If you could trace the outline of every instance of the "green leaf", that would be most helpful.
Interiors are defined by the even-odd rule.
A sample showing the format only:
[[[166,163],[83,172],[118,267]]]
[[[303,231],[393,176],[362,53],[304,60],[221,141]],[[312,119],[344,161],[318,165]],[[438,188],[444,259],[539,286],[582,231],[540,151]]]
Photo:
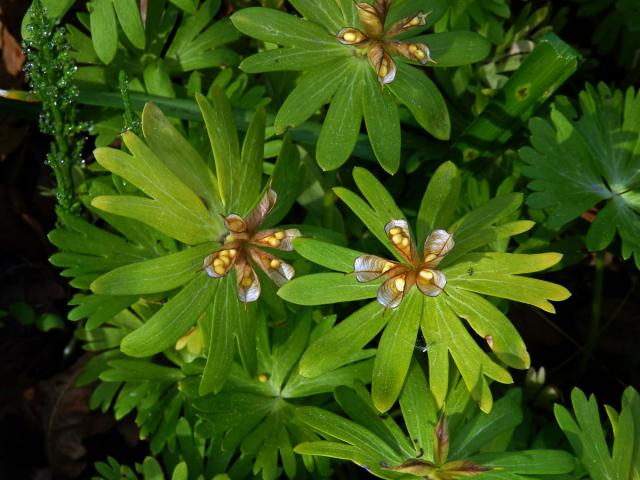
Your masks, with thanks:
[[[138,295],[168,291],[186,283],[194,277],[202,268],[204,258],[216,249],[218,244],[208,243],[195,247],[186,249],[181,252],[142,262],[129,264],[111,271],[100,277],[91,284],[91,288],[94,293],[106,295]]]
[[[430,372],[433,366],[440,366],[437,362],[446,361],[443,373],[438,372],[436,378],[439,384],[432,384],[432,391],[439,404],[444,401],[448,388],[448,381],[444,374],[448,372],[448,359],[443,357],[449,352],[473,398],[477,401],[481,410],[486,413],[491,411],[493,401],[486,377],[507,384],[514,382],[509,373],[497,364],[485,353],[480,348],[465,328],[461,321],[448,305],[445,299],[441,297],[425,298],[421,328],[427,342],[427,347],[435,347],[436,351],[430,348],[430,356],[434,355],[433,364],[430,357]]]
[[[512,474],[537,475],[559,475],[573,472],[575,465],[575,461],[573,456],[567,452],[556,450],[524,450],[526,451],[512,452],[486,453],[475,455],[469,459],[484,466],[498,470],[503,470]]]
[[[459,317],[464,318],[478,335],[485,339],[490,339],[490,348],[500,361],[513,368],[526,369],[530,367],[530,357],[523,341],[515,328],[503,313],[488,301],[473,293],[457,289],[448,293],[447,303]]]
[[[234,170],[234,181],[238,187],[235,194],[237,197],[238,211],[247,212],[255,204],[260,192],[262,180],[262,171],[265,131],[265,122],[266,114],[264,108],[259,108],[255,113],[245,137],[242,148],[240,164]]]
[[[351,445],[336,442],[322,441],[317,441],[313,442],[305,442],[298,445],[294,448],[295,452],[301,455],[311,455],[328,457],[338,459],[349,460],[359,465],[365,465],[368,460],[367,454],[360,449]]]
[[[456,243],[454,249],[447,255],[446,260],[442,262],[441,267],[455,263],[461,257],[472,251],[476,250],[498,241],[507,239],[513,236],[529,231],[534,227],[535,223],[531,221],[523,220],[508,223],[496,226],[482,227],[471,231],[467,234],[460,237],[455,238]]]
[[[318,139],[316,154],[319,166],[324,170],[335,170],[347,161],[355,146],[359,135],[362,118],[362,103],[358,94],[363,85],[362,77],[365,73],[362,62],[351,62],[345,70],[340,74],[344,79],[338,87],[337,92],[331,102]]]
[[[384,228],[390,219],[384,218],[379,215],[360,197],[351,191],[341,187],[334,187],[333,191],[358,217],[375,237],[391,252],[400,260],[402,260],[401,256],[393,247],[386,235]]]
[[[298,12],[299,12],[308,20],[317,24],[321,25],[326,28],[331,35],[337,35],[338,31],[342,29],[345,25],[341,23],[342,17],[342,13],[337,2],[318,2],[314,0],[290,0],[290,2]]]
[[[237,298],[235,275],[232,274],[217,280],[220,284],[216,291],[213,303],[206,314],[206,320],[209,324],[210,334],[206,365],[203,372],[199,387],[199,394],[203,396],[210,392],[217,393],[222,389],[230,373],[235,351],[234,338],[239,318],[242,313],[242,307]]]
[[[555,312],[554,306],[547,300],[560,301],[565,300],[570,296],[570,292],[565,288],[556,284],[536,279],[514,275],[520,273],[527,273],[543,270],[557,263],[562,257],[558,254],[543,254],[520,257],[515,254],[501,254],[495,253],[478,253],[465,255],[452,267],[444,268],[448,280],[447,287],[466,290],[531,304],[551,313]]]
[[[258,73],[278,71],[301,71],[315,68],[321,64],[327,64],[339,57],[346,57],[349,50],[337,51],[332,49],[328,50],[311,51],[301,48],[279,48],[257,53],[248,57],[242,61],[239,68],[248,73]]]
[[[335,414],[316,407],[301,407],[296,410],[296,417],[314,429],[324,434],[343,441],[356,447],[369,455],[379,459],[381,463],[397,458],[398,454],[380,438],[364,427]]]
[[[112,360],[108,362],[109,369],[100,374],[100,379],[109,382],[115,382],[124,381],[128,382],[149,381],[163,381],[176,382],[186,377],[179,369],[175,368],[158,365],[147,361],[129,360]]]
[[[304,166],[300,160],[300,154],[296,145],[292,141],[292,136],[288,132],[284,137],[282,144],[271,179],[271,188],[278,193],[278,200],[269,214],[262,224],[263,227],[268,227],[279,224],[289,211],[295,202],[305,185],[299,180],[304,173]]]
[[[234,213],[240,215],[248,213],[239,211],[238,207],[247,199],[241,199],[239,195],[240,184],[235,181],[242,171],[240,148],[233,115],[229,101],[223,91],[219,88],[214,86],[211,91],[211,103],[201,94],[196,94],[196,99],[201,110],[206,126],[215,160],[219,191],[227,214]]]
[[[370,382],[373,366],[373,359],[368,359],[364,361],[359,361],[315,377],[307,379],[294,371],[282,391],[282,398],[297,398],[326,393],[330,393],[340,386],[354,386],[362,382]],[[361,353],[361,357],[374,355],[373,351],[369,350]]]
[[[349,273],[354,271],[354,267],[355,259],[363,254],[360,252],[317,240],[306,238],[300,238],[293,241],[295,251],[308,260],[327,268],[340,272]]]
[[[483,205],[471,211],[453,225],[451,228],[455,233],[455,239],[461,239],[470,235],[480,227],[491,225],[499,221],[518,210],[523,200],[523,195],[519,193],[510,193],[493,198]]]
[[[214,214],[215,221],[221,222],[219,215],[222,211],[222,207],[217,186],[217,180],[200,155],[184,137],[169,121],[159,108],[154,103],[147,103],[144,108],[142,116],[142,125],[145,139],[149,147],[158,158],[187,186],[205,201],[208,207]]]
[[[233,14],[231,18],[236,28],[245,34],[263,41],[282,45],[288,47],[296,47],[305,49],[316,50],[331,48],[338,50],[345,48],[338,41],[319,25],[293,16],[277,10],[258,7],[251,7],[242,9]]]
[[[491,43],[478,33],[466,31],[452,31],[419,36],[411,38],[411,42],[417,42],[426,44],[430,50],[431,56],[437,63],[433,64],[434,67],[453,67],[465,65],[478,62],[483,60],[489,55],[491,48]]]
[[[427,458],[433,458],[433,431],[438,421],[438,413],[434,398],[429,390],[425,376],[418,362],[414,359],[410,366],[399,400],[402,415],[411,439],[416,450],[423,449],[423,455]]]
[[[112,0],[92,0],[88,6],[90,14],[91,36],[94,49],[101,61],[105,64],[109,64],[115,57],[118,46],[118,32],[115,13],[112,4]]]
[[[359,167],[355,167],[353,171],[353,177],[355,182],[367,201],[371,206],[379,217],[385,220],[385,224],[394,219],[405,219],[404,214],[398,206],[393,198],[378,179],[366,169]]]
[[[278,290],[278,295],[285,300],[300,305],[324,305],[346,301],[363,300],[376,297],[380,282],[375,282],[364,284],[357,281],[354,275],[339,273],[319,273],[296,278],[286,284]]]
[[[391,317],[392,312],[386,314],[383,306],[374,301],[354,313],[310,345],[301,357],[299,365],[300,374],[306,377],[316,377],[333,370],[352,361],[354,353],[359,351],[367,345],[384,327]]]
[[[281,391],[285,381],[294,366],[298,361],[304,350],[307,345],[311,328],[311,315],[307,314],[302,318],[297,321],[291,333],[283,343],[274,345],[272,355],[274,362],[270,381],[275,385],[279,392]]]
[[[106,211],[141,220],[164,233],[188,244],[195,244],[216,239],[220,234],[216,226],[208,220],[208,211],[198,196],[176,177],[140,139],[130,132],[125,132],[123,138],[132,155],[110,148],[98,148],[94,152],[97,161],[104,167],[134,184],[155,200],[142,197],[118,196],[100,196],[93,199],[92,205]]]
[[[448,110],[444,99],[435,84],[420,70],[412,66],[398,62],[396,79],[387,86],[390,90],[410,111],[421,126],[438,140],[449,140],[451,128]]]
[[[179,292],[173,297],[141,327],[125,337],[121,345],[122,351],[128,355],[136,357],[144,357],[158,353],[174,345],[177,340],[195,323],[208,305],[212,301],[218,285],[217,279],[210,279],[206,274],[202,273],[192,280]]]
[[[428,185],[421,202],[417,220],[417,239],[418,245],[422,245],[425,239],[430,232],[440,228],[448,228],[452,220],[457,205],[461,187],[461,179],[458,170],[453,162],[445,162],[438,167]],[[459,241],[456,237],[456,243]]]
[[[425,26],[419,28],[423,30],[436,23],[448,9],[450,5],[448,1],[444,0],[394,0],[392,4],[386,20],[385,25],[388,26],[405,17],[414,15],[420,11],[427,13],[430,12]],[[417,29],[411,32],[420,31]]]
[[[113,4],[120,24],[126,36],[137,49],[144,50],[145,46],[145,35],[140,11],[137,0],[113,0]]]
[[[635,428],[640,422],[640,402],[637,392],[630,388],[623,394],[622,411],[619,418],[617,429],[614,427],[613,457],[606,441],[606,433],[601,424],[598,405],[593,395],[588,399],[581,390],[575,387],[570,395],[575,417],[563,406],[556,404],[554,410],[556,420],[568,439],[578,459],[592,479],[636,478],[638,472],[636,459],[640,449]],[[624,474],[631,471],[632,477]],[[625,427],[621,426],[624,419]]]
[[[343,386],[336,389],[334,393],[335,400],[344,412],[355,422],[364,426],[394,449],[401,452],[407,456],[413,456],[418,450],[414,449],[403,430],[398,424],[392,416],[381,416],[379,411],[375,407],[369,394],[366,388],[359,384],[354,389]]]
[[[491,440],[503,432],[514,430],[523,420],[522,411],[520,406],[522,399],[522,391],[511,388],[505,396],[496,401],[494,407],[489,414],[477,413],[472,420],[458,429],[452,441],[449,454],[453,458],[464,458],[479,452]]]
[[[195,14],[196,12],[196,8],[197,4],[195,0],[168,0],[172,3],[187,13],[191,14]]]
[[[391,93],[388,89],[380,89],[374,70],[368,69],[363,73],[364,81],[362,93],[362,106],[366,128],[371,145],[376,157],[383,168],[390,174],[395,174],[400,166],[401,146],[401,132],[398,108]]]
[[[528,187],[535,192],[529,196],[527,204],[535,208],[548,209],[549,213],[546,223],[552,229],[557,230],[602,201],[606,202],[587,233],[587,247],[592,250],[601,250],[609,247],[617,230],[622,241],[622,256],[626,259],[634,255],[636,264],[640,265],[640,206],[638,189],[640,160],[640,150],[635,139],[640,133],[638,122],[640,118],[640,93],[629,87],[625,94],[618,90],[612,92],[606,85],[600,84],[597,89],[590,85],[580,94],[580,116],[574,120],[568,118],[557,105],[551,112],[550,122],[540,119],[533,119],[530,123],[532,148],[526,147],[520,151],[520,155],[527,165],[522,172],[532,180]]]
[[[280,108],[274,121],[275,133],[283,133],[287,128],[297,126],[311,117],[317,110],[330,101],[346,77],[346,72],[351,70],[350,66],[351,58],[338,58],[330,62],[305,72],[299,80],[295,88],[286,99]]]
[[[171,480],[189,480],[188,466],[186,462],[183,461],[178,464],[174,469],[171,478]]]
[[[164,480],[165,478],[161,467],[159,463],[155,458],[151,457],[146,457],[143,463],[142,469],[145,480]]]
[[[406,295],[400,306],[389,314],[390,318],[379,342],[372,379],[372,396],[375,407],[381,412],[386,412],[392,407],[400,394],[410,365],[414,350],[415,343],[422,314],[423,296],[414,289]]]

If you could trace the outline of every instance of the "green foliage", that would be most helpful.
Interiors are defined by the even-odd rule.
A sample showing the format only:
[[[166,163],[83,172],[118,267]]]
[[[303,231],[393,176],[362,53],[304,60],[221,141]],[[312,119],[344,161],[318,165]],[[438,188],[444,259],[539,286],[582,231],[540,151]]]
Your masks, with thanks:
[[[238,39],[238,35],[227,19],[216,23],[212,21],[221,4],[220,0],[206,0],[197,7],[184,8],[162,1],[150,2],[147,7],[144,28],[142,23],[139,2],[135,0],[94,0],[88,4],[89,14],[80,14],[81,23],[90,31],[91,37],[73,26],[69,29],[74,58],[81,66],[79,75],[82,81],[105,85],[113,81],[119,71],[124,69],[131,77],[136,91],[141,88],[152,94],[174,96],[171,77],[181,73],[239,63],[238,54],[223,45]]]
[[[28,35],[25,40],[25,49],[28,61],[25,66],[25,72],[29,77],[30,89],[42,100],[42,113],[40,117],[40,131],[53,137],[47,160],[55,175],[57,187],[56,198],[61,209],[65,212],[75,211],[78,207],[72,173],[75,166],[81,162],[81,155],[84,144],[84,133],[89,125],[79,121],[75,103],[78,92],[75,82],[76,76],[76,67],[70,53],[65,30],[61,28],[54,28],[54,22],[47,17],[40,1],[36,0],[32,5],[28,23],[26,27]]]
[[[96,479],[192,480],[360,477],[344,459],[381,478],[447,480],[472,477],[500,480],[602,478],[638,480],[638,418],[636,390],[626,390],[620,413],[606,406],[613,433],[610,449],[595,403],[576,390],[572,397],[575,416],[556,405],[557,424],[540,420],[560,391],[545,382],[545,368],[526,374],[524,396],[508,368],[529,369],[531,360],[524,341],[507,316],[511,300],[554,313],[554,303],[571,295],[563,286],[526,275],[563,268],[585,258],[578,218],[591,208],[598,213],[585,238],[590,251],[609,250],[618,231],[623,258],[639,261],[637,188],[640,102],[637,92],[587,86],[578,109],[565,97],[554,98],[550,110],[539,110],[567,80],[577,69],[581,55],[556,35],[567,9],[495,0],[324,0],[157,0],[95,0],[74,6],[72,1],[41,0],[31,7],[27,27],[32,82],[43,103],[42,131],[55,135],[51,156],[59,191],[58,223],[48,238],[58,250],[50,260],[79,292],[70,301],[76,343],[91,354],[77,383],[94,386],[89,406],[134,420],[152,455],[130,468],[111,458],[96,465]],[[634,7],[625,0],[600,0],[581,7],[580,14],[593,15],[615,5],[595,34],[614,38],[612,27],[624,25],[621,58],[631,53]],[[595,350],[603,301],[604,254],[597,255],[592,327],[583,356]],[[83,140],[75,104],[92,123],[96,149],[89,163],[76,166]],[[46,329],[59,323],[54,317],[39,320],[35,309],[19,302],[0,314]],[[524,210],[522,175],[533,180]],[[29,100],[24,92],[0,91],[3,98]],[[64,17],[68,34],[53,33],[53,25]],[[541,116],[530,121],[530,138],[520,130],[535,113]],[[372,162],[364,169],[352,161]]]
[[[355,463],[379,478],[391,479],[420,477],[435,480],[468,477],[495,479],[557,478],[552,475],[568,474],[574,470],[573,457],[566,452],[546,450],[511,451],[492,448],[490,440],[503,435],[511,436],[522,420],[520,409],[520,392],[514,389],[497,401],[491,413],[487,415],[477,411],[470,413],[470,399],[465,387],[457,387],[448,393],[444,413],[440,415],[435,400],[430,394],[425,377],[418,364],[413,362],[400,398],[400,404],[405,430],[392,416],[380,417],[367,390],[361,386],[354,389],[339,387],[335,392],[335,399],[349,419],[314,406],[300,407],[296,412],[297,417],[321,435],[325,440],[300,444],[295,449],[297,453],[348,460]]]
[[[447,279],[443,295],[429,297],[414,289],[399,292],[404,297],[396,309],[373,302],[354,313],[309,347],[301,362],[301,373],[310,378],[341,366],[348,356],[362,348],[382,331],[373,373],[372,394],[376,408],[383,412],[389,410],[399,396],[411,359],[419,330],[429,346],[430,388],[440,407],[444,404],[449,387],[450,356],[474,398],[486,413],[493,407],[489,379],[509,384],[513,380],[504,366],[527,369],[530,362],[524,343],[505,315],[480,295],[488,295],[530,304],[549,312],[555,312],[549,300],[559,301],[568,298],[569,292],[559,285],[522,276],[552,267],[562,256],[554,253],[531,255],[493,252],[487,249],[488,244],[529,230],[534,223],[526,221],[506,221],[522,204],[522,195],[508,194],[497,197],[456,221],[453,217],[460,187],[459,172],[451,162],[439,167],[427,188],[417,219],[417,245],[421,245],[430,231],[445,227],[453,234],[455,246],[442,262],[440,268]],[[404,216],[384,187],[366,170],[358,168],[353,171],[355,181],[368,203],[350,191],[340,187],[334,191],[351,208],[367,227],[399,260],[404,261],[385,233],[385,225],[391,220],[401,220]],[[334,303],[375,297],[380,283],[360,283],[355,275],[324,274],[320,273],[296,279],[280,289],[279,295],[287,301],[309,305]],[[326,267],[352,273],[358,252],[333,247],[317,241],[301,239],[295,242],[298,252],[308,259]],[[485,353],[467,331],[464,322],[489,344],[492,354]]]
[[[241,305],[236,298],[236,272],[232,271],[223,278],[211,278],[202,268],[207,255],[219,249],[224,237],[224,226],[221,216],[229,213],[246,215],[257,200],[262,184],[262,170],[264,117],[260,110],[254,118],[255,126],[248,130],[241,153],[228,101],[221,90],[213,90],[213,105],[201,94],[198,98],[208,130],[215,164],[216,175],[201,156],[153,104],[146,105],[142,118],[142,127],[146,143],[130,131],[122,135],[130,154],[111,148],[98,148],[94,154],[101,165],[131,183],[146,195],[103,195],[93,198],[92,205],[102,211],[138,220],[192,248],[159,258],[120,267],[97,279],[91,286],[93,292],[102,295],[140,295],[170,293],[166,304],[138,329],[122,340],[122,351],[136,357],[144,357],[158,353],[172,346],[202,317],[210,334],[209,347],[211,353],[200,386],[201,393],[220,390],[226,379],[235,351],[235,340],[244,365],[250,372],[256,369],[255,340],[251,326],[255,320],[256,310],[254,305]],[[279,172],[295,172],[298,160],[297,152],[285,144],[275,166],[272,186],[279,186]],[[284,214],[293,201],[284,191],[280,201],[280,215]]]
[[[229,452],[241,452],[241,458],[245,458],[253,464],[252,473],[266,480],[286,477],[293,478],[304,468],[321,476],[329,474],[329,465],[327,460],[308,457],[295,457],[292,446],[302,442],[319,439],[295,414],[295,407],[301,404],[326,404],[328,395],[338,386],[347,385],[370,378],[373,361],[369,359],[373,352],[355,352],[346,366],[313,379],[302,377],[298,372],[298,362],[309,341],[316,338],[331,327],[336,317],[324,317],[314,327],[311,317],[311,312],[307,311],[285,325],[269,331],[264,317],[259,319],[257,326],[258,375],[251,377],[237,365],[232,365],[230,379],[219,394],[204,396],[194,401],[194,407],[203,421],[197,431],[201,435],[209,437],[222,436],[222,449]]]
[[[545,34],[535,48],[478,117],[467,127],[462,136],[454,146],[463,161],[470,161],[494,155],[495,149],[502,149],[512,136],[535,112],[577,69],[580,56],[575,50],[552,33]]]
[[[504,39],[503,23],[510,17],[511,13],[509,3],[505,0],[482,0],[475,2],[467,0],[455,0],[450,2],[450,7],[440,20],[436,23],[435,28],[436,32],[456,30],[467,30],[476,31],[488,39],[495,44],[499,43]]]
[[[546,225],[556,231],[603,201],[605,206],[600,209],[587,234],[586,245],[592,251],[603,250],[611,244],[617,232],[621,240],[621,253],[624,260],[634,256],[635,264],[640,267],[640,223],[639,184],[640,154],[638,139],[640,132],[640,96],[632,87],[624,94],[620,90],[612,91],[601,83],[597,89],[590,85],[579,96],[580,114],[565,98],[556,101],[550,115],[550,121],[537,118],[530,122],[532,147],[524,147],[519,154],[527,164],[522,173],[533,180],[528,187],[535,192],[526,201],[531,207],[548,211]]]
[[[243,9],[233,15],[234,25],[242,32],[262,41],[279,44],[284,48],[266,50],[244,60],[240,68],[251,73],[291,70],[304,72],[294,89],[282,105],[275,119],[276,131],[282,132],[305,121],[324,105],[330,104],[320,132],[316,154],[322,170],[333,170],[342,165],[353,151],[363,117],[373,150],[383,168],[390,173],[397,172],[400,162],[400,122],[395,100],[404,104],[422,127],[438,139],[445,140],[450,137],[450,119],[444,99],[433,82],[412,64],[420,64],[416,59],[403,57],[400,53],[385,53],[383,71],[372,57],[375,46],[382,44],[389,50],[391,33],[379,40],[349,46],[339,35],[347,28],[367,29],[368,21],[363,9],[350,2],[320,4],[306,1],[293,1],[293,5],[305,19],[301,19],[275,10],[260,8]],[[430,12],[426,20],[409,34],[402,34],[400,39],[427,45],[427,60],[430,54],[439,66],[453,66],[482,60],[488,54],[488,43],[472,31],[415,36],[440,18],[447,10],[446,4],[438,0],[422,0],[410,4],[400,1],[392,2],[389,12],[381,18],[387,32],[391,32],[393,23],[408,15]],[[390,80],[387,71],[397,71]],[[367,61],[367,52],[373,66]],[[384,88],[377,86],[379,79]]]
[[[607,434],[601,422],[598,405],[593,394],[588,399],[582,391],[575,387],[571,394],[571,401],[573,409],[573,416],[564,406],[556,405],[554,411],[558,423],[564,432],[578,458],[588,475],[579,478],[589,478],[595,480],[630,480],[640,478],[640,411],[640,397],[634,387],[628,387],[623,393],[620,413],[610,406],[605,407],[613,435],[611,450],[607,443]]]

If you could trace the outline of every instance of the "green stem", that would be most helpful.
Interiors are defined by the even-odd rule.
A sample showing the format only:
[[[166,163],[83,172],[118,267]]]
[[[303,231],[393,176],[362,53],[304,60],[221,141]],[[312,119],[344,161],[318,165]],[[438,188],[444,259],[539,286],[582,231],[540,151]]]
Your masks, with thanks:
[[[587,371],[589,360],[595,349],[599,338],[602,315],[602,306],[604,279],[605,252],[597,252],[595,259],[595,267],[592,306],[592,316],[590,328],[583,353],[581,365],[581,373],[584,375]]]
[[[558,88],[576,71],[580,58],[580,54],[554,34],[550,33],[544,36],[532,52],[480,115],[465,130],[461,139],[453,145],[452,149],[454,154],[466,162],[482,158],[495,158],[496,154],[513,135]]]

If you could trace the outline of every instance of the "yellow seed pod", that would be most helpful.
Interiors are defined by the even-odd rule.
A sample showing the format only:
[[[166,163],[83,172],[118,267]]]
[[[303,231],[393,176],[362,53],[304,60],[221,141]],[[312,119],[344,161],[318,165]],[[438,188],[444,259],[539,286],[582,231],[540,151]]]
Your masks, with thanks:
[[[428,281],[432,280],[434,275],[433,274],[431,271],[427,270],[421,270],[419,273],[419,277],[423,279]]]

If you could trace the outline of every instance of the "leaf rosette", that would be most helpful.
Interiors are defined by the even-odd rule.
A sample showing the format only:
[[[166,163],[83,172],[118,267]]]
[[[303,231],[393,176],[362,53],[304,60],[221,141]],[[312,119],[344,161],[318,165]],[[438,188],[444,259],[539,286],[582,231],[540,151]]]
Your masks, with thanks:
[[[446,140],[450,137],[450,119],[444,98],[434,83],[415,66],[430,65],[445,67],[467,64],[482,60],[489,54],[489,43],[478,34],[465,31],[420,35],[444,14],[448,4],[440,0],[354,2],[350,0],[319,2],[312,0],[294,0],[290,2],[304,18],[295,17],[284,12],[259,7],[242,9],[232,16],[233,23],[241,32],[268,43],[280,45],[284,48],[265,50],[244,60],[240,66],[245,72],[254,73],[289,70],[303,72],[296,86],[279,109],[274,125],[277,132],[302,124],[324,105],[330,103],[318,140],[316,154],[319,165],[325,170],[335,170],[348,159],[355,146],[363,118],[373,150],[383,168],[390,173],[396,172],[400,164],[401,138],[398,102],[404,104],[422,127],[437,139]]]
[[[135,194],[105,195],[94,197],[92,206],[110,214],[137,220],[182,244],[181,251],[149,260],[122,266],[102,275],[91,283],[92,292],[102,295],[122,295],[137,297],[160,293],[169,299],[149,320],[122,340],[121,348],[124,353],[136,357],[147,357],[173,347],[197,322],[207,334],[205,341],[208,360],[200,386],[202,393],[219,390],[225,382],[237,348],[244,366],[253,373],[256,367],[254,323],[257,307],[252,303],[269,284],[271,278],[280,285],[293,275],[293,269],[287,269],[284,275],[278,275],[285,267],[281,261],[275,269],[276,256],[241,244],[231,226],[248,219],[252,229],[271,227],[281,219],[293,203],[295,196],[288,187],[299,168],[299,155],[289,140],[285,139],[268,186],[262,188],[265,117],[264,109],[257,110],[247,132],[241,150],[230,104],[221,89],[213,89],[210,100],[200,94],[197,98],[208,131],[216,173],[155,105],[147,103],[142,116],[143,140],[130,132],[123,133],[122,138],[128,152],[111,148],[98,148],[94,153],[99,164],[139,189]],[[253,261],[260,261],[258,268],[268,273],[265,281],[259,283]],[[270,229],[274,238],[280,234],[299,234],[296,229]],[[259,231],[252,240],[270,248]],[[227,263],[221,274],[217,274],[218,263],[226,258]],[[234,247],[238,255],[231,261],[229,256]],[[251,285],[244,284],[246,276],[251,277]],[[266,197],[269,208],[261,208]],[[274,190],[280,193],[276,204]],[[224,241],[229,235],[233,244]],[[252,287],[250,296],[246,287]]]
[[[297,278],[280,289],[278,295],[291,302],[306,305],[319,305],[378,298],[351,315],[310,346],[300,362],[302,375],[313,377],[338,367],[356,350],[361,349],[381,332],[372,381],[372,393],[375,407],[386,412],[398,398],[410,364],[419,330],[427,343],[431,390],[439,405],[443,405],[449,386],[451,360],[457,366],[468,389],[483,411],[489,412],[493,404],[488,382],[512,383],[511,376],[505,367],[524,369],[529,368],[530,360],[525,344],[509,320],[485,295],[530,304],[551,313],[555,311],[550,301],[565,300],[570,294],[563,286],[522,275],[544,270],[559,262],[562,256],[556,253],[520,254],[488,251],[490,244],[527,231],[534,225],[531,221],[510,221],[522,204],[522,195],[517,193],[500,195],[453,222],[461,182],[459,172],[451,162],[439,166],[428,186],[417,217],[417,240],[425,245],[424,256],[417,257],[409,224],[389,193],[372,174],[361,168],[354,169],[354,180],[367,201],[341,186],[333,190],[347,204],[397,260],[387,260],[311,239],[294,240],[296,251],[304,257],[320,265],[342,273],[319,273]],[[468,328],[484,339],[489,353],[476,343]]]

